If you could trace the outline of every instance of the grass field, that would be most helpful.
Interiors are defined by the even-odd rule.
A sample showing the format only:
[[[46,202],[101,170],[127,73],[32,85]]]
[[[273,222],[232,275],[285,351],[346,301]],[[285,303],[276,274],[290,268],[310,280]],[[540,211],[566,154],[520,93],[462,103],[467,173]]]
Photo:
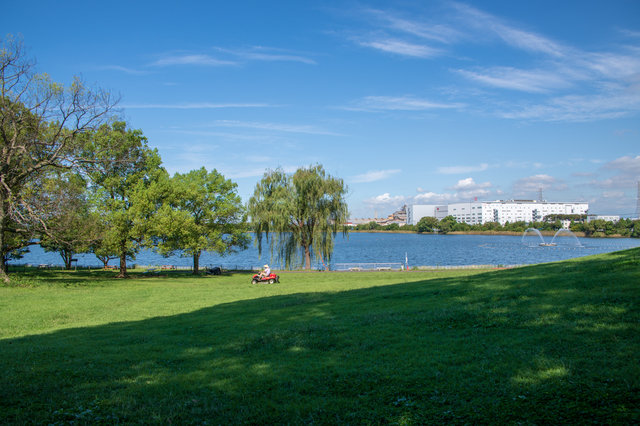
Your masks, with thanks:
[[[113,272],[58,272],[37,271],[12,275],[15,284],[0,289],[0,424],[72,425],[117,424],[187,425],[272,424],[313,425],[448,424],[548,425],[553,424],[640,425],[640,248],[562,262],[495,271],[381,272],[343,273],[282,273],[280,285],[250,285],[250,274],[194,277],[184,274],[116,280]]]

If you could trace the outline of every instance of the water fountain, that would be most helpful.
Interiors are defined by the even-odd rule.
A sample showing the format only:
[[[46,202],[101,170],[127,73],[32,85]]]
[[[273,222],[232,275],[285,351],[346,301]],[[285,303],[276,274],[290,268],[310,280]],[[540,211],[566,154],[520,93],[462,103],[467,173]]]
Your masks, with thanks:
[[[524,233],[522,237],[522,244],[531,245],[538,245],[542,246],[546,244],[545,243],[543,238],[539,230],[535,228],[527,228]]]
[[[582,247],[582,245],[576,236],[571,230],[567,229],[561,229],[556,232],[553,238],[551,244],[555,246],[559,244],[564,245],[571,246]],[[558,239],[558,241],[555,240]]]

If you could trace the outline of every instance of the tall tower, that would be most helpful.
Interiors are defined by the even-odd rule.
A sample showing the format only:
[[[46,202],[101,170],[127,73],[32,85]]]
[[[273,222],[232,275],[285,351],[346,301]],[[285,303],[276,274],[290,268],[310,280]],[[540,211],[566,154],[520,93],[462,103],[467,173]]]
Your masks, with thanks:
[[[542,203],[543,201],[542,188],[539,188],[539,194],[538,201]]]

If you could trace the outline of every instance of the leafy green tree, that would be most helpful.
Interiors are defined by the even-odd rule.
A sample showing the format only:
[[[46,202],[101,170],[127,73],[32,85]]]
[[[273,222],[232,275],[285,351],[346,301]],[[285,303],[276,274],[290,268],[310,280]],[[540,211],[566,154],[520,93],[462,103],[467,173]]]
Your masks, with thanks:
[[[158,213],[153,234],[159,238],[157,249],[162,255],[168,255],[180,250],[183,257],[193,257],[193,273],[197,274],[199,270],[199,260],[203,251],[211,251],[223,255],[246,249],[250,240],[248,233],[245,210],[240,197],[237,193],[237,185],[215,170],[208,172],[204,167],[185,174],[176,173],[172,179],[170,193]]]
[[[161,165],[161,160],[157,150],[148,148],[146,139],[140,130],[128,129],[125,122],[113,122],[85,135],[83,149],[87,156],[93,153],[99,161],[86,166],[85,171],[90,179],[94,202],[101,215],[101,219],[105,230],[101,248],[108,253],[118,253],[120,272],[118,277],[128,278],[126,262],[127,258],[133,259],[145,243],[151,242],[154,216],[167,196],[169,188],[169,176]],[[114,147],[108,150],[101,148],[106,146]]]
[[[271,256],[277,255],[287,266],[304,264],[306,269],[311,269],[311,260],[318,255],[324,261],[329,262],[333,251],[335,236],[339,230],[345,235],[348,231],[345,225],[348,217],[348,209],[345,199],[348,190],[342,179],[328,175],[321,165],[298,169],[294,174],[287,174],[280,168],[266,172],[261,180],[256,186],[254,194],[249,201],[249,214],[255,227],[256,243],[261,254],[263,233],[269,242],[269,233],[273,233],[270,246]]]
[[[457,222],[454,216],[450,215],[448,215],[439,222],[439,228],[441,233],[445,233],[445,234],[454,230],[454,226],[458,223]]]
[[[38,193],[33,195],[38,197],[42,210],[47,217],[46,223],[43,224],[45,230],[40,239],[40,244],[47,252],[58,252],[63,259],[66,268],[70,269],[74,254],[88,252],[91,244],[101,238],[99,230],[99,216],[92,211],[86,196],[87,190],[85,180],[75,173],[52,173],[44,180],[44,184],[39,189]]]
[[[30,228],[38,227],[48,219],[40,211],[41,206],[30,204],[24,196],[23,190],[43,173],[54,168],[71,168],[82,162],[95,160],[81,157],[76,149],[79,136],[101,124],[111,116],[118,99],[105,90],[88,87],[77,77],[69,87],[55,83],[45,74],[35,74],[34,69],[35,62],[26,57],[26,50],[21,40],[16,40],[9,36],[0,44],[0,183],[0,246],[5,250],[7,238],[14,242],[25,240],[14,235]],[[0,259],[0,277],[5,281],[9,280],[5,272],[4,255]]]
[[[367,228],[365,229],[372,230],[379,230],[383,227],[380,224],[374,221],[370,221],[367,225]]]
[[[385,226],[386,230],[392,231],[397,230],[401,229],[400,228],[399,224],[395,223],[392,223]]]
[[[437,218],[429,216],[424,216],[426,217],[422,217],[416,225],[418,232],[431,232],[438,227],[439,222]]]

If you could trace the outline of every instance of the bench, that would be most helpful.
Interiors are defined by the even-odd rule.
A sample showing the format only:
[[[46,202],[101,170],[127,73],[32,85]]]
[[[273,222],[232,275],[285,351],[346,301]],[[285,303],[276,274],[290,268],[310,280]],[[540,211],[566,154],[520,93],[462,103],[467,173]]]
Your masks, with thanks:
[[[377,267],[376,269],[379,271],[386,270],[390,270],[393,268],[389,267]]]
[[[113,269],[114,270],[118,268],[117,266],[113,265],[107,265],[102,269],[109,270]]]
[[[175,270],[176,268],[176,266],[172,265],[162,265],[161,268],[163,270]]]

